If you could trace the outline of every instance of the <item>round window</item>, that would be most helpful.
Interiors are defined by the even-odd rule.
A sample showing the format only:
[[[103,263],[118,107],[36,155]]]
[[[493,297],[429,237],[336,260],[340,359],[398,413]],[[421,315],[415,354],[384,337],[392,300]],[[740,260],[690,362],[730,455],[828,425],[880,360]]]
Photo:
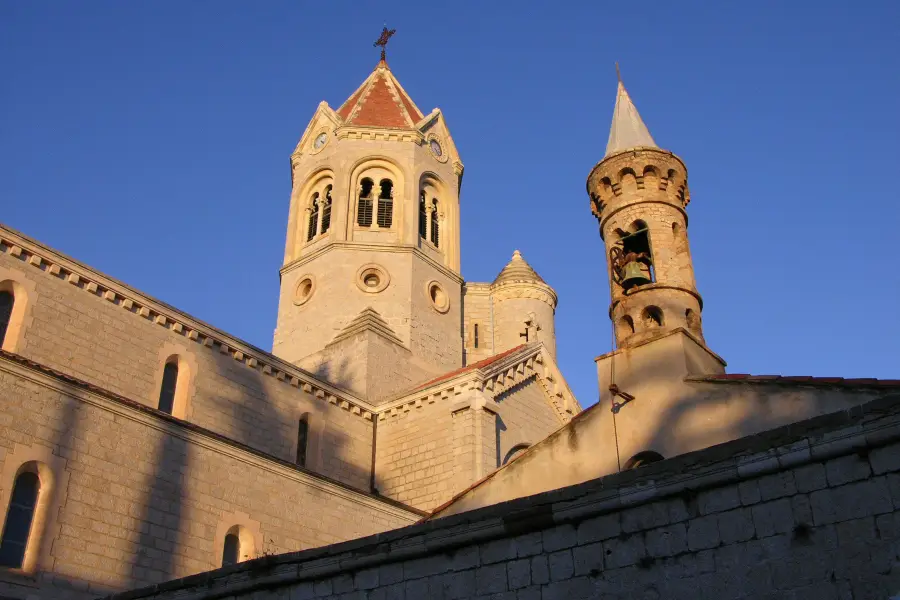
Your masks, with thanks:
[[[293,301],[295,305],[303,305],[311,298],[315,290],[315,281],[312,275],[308,275],[301,277],[296,287]]]
[[[379,265],[375,264],[367,264],[360,268],[357,273],[356,283],[361,290],[368,293],[375,293],[380,292],[386,288],[390,282],[390,278],[385,269]]]
[[[434,309],[441,313],[447,313],[450,307],[450,300],[449,296],[441,284],[436,281],[430,281],[426,287],[426,292],[428,297],[431,302]]]

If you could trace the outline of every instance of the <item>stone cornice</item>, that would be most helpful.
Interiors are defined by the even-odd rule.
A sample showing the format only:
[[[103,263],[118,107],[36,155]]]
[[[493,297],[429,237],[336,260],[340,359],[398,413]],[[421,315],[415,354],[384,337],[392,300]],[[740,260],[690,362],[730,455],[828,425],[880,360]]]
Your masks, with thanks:
[[[425,142],[425,137],[422,132],[412,129],[399,129],[361,126],[357,125],[350,126],[344,126],[336,128],[335,133],[338,140],[346,139],[400,142],[413,142],[421,146]]]
[[[0,253],[6,253],[50,277],[65,281],[98,299],[122,308],[135,316],[157,324],[175,335],[192,341],[210,350],[229,356],[250,368],[272,377],[286,385],[292,386],[368,420],[372,420],[373,406],[348,392],[320,380],[308,372],[277,357],[128,286],[3,225],[0,225]]]
[[[536,376],[561,422],[566,423],[582,410],[553,360],[540,341],[510,354],[483,368],[464,370],[457,375],[428,387],[412,391],[384,404],[379,411],[380,420],[404,415],[415,409],[454,398],[471,390],[480,390],[493,399],[513,386],[529,378]]]
[[[543,282],[535,282],[513,281],[494,284],[491,287],[491,292],[494,298],[498,300],[517,298],[531,298],[540,300],[551,306],[555,310],[558,301],[558,297],[552,287]]]
[[[394,516],[413,520],[424,513],[411,507],[397,506],[397,502],[373,497],[335,480],[303,470],[277,458],[191,423],[161,412],[137,402],[70,377],[54,374],[51,370],[14,355],[0,355],[0,371],[32,382],[100,409],[207,449],[213,452],[267,471],[275,475],[299,482],[319,490]]]
[[[465,283],[461,275],[448,267],[440,263],[414,245],[399,245],[392,243],[360,242],[343,241],[333,241],[317,248],[311,253],[296,259],[285,265],[279,271],[281,276],[303,266],[329,252],[340,249],[348,249],[392,253],[412,253],[424,261],[450,279],[461,285]]]

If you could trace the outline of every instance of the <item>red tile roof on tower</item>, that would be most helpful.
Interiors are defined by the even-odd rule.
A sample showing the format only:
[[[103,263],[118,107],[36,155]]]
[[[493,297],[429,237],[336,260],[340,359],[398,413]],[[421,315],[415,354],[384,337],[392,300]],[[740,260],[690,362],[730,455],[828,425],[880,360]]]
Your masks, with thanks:
[[[380,61],[374,70],[363,83],[337,111],[338,115],[348,124],[353,125],[392,128],[413,128],[424,116],[396,79],[385,61]]]

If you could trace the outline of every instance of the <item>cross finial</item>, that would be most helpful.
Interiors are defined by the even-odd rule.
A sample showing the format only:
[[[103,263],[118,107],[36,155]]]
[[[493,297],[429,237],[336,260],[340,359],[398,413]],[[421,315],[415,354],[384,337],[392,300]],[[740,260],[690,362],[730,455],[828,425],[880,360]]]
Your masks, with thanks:
[[[372,46],[381,46],[381,61],[386,61],[386,51],[385,53],[386,46],[390,38],[396,33],[396,29],[388,30],[386,26],[385,26],[379,38]]]
[[[622,81],[618,62],[616,62],[615,65],[617,76],[618,81],[621,83]]]

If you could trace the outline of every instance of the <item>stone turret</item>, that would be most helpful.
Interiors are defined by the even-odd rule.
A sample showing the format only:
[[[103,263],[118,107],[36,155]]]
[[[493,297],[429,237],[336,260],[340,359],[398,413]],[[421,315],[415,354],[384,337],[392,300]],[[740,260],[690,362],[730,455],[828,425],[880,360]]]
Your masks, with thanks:
[[[534,270],[516,249],[510,261],[501,271],[491,285],[495,320],[494,329],[495,343],[494,352],[499,353],[524,343],[542,341],[550,353],[555,359],[555,327],[554,318],[557,301],[556,293]]]
[[[600,225],[600,234],[605,244],[611,299],[609,315],[614,325],[617,348],[630,347],[683,327],[702,342],[701,312],[702,300],[696,288],[687,234],[687,205],[690,199],[685,165],[679,157],[657,146],[621,81],[619,81],[613,119],[605,156],[592,170],[586,182],[592,210]]]

